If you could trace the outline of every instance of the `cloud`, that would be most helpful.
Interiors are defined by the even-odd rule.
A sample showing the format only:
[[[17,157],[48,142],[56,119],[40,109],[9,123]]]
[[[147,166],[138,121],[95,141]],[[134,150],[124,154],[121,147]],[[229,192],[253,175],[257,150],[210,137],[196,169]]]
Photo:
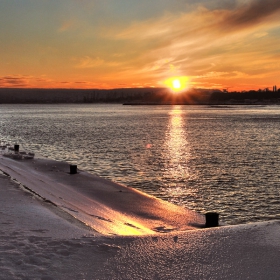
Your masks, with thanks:
[[[113,30],[109,30],[108,36],[114,36],[118,39],[127,40],[131,39],[140,40],[147,40],[160,39],[165,42],[171,42],[177,39],[189,39],[210,33],[212,37],[214,33],[221,36],[221,34],[236,33],[242,30],[250,28],[257,29],[260,23],[279,25],[279,18],[276,16],[268,21],[266,20],[270,17],[280,14],[280,0],[254,0],[239,5],[235,8],[230,10],[222,9],[209,10],[202,6],[200,6],[197,10],[190,12],[186,11],[179,14],[175,14],[167,13],[162,17],[155,19],[150,19],[145,21],[132,23],[129,27],[121,31]]]
[[[103,64],[104,64],[104,60],[98,57],[92,58],[89,56],[84,56],[84,57],[75,60],[79,60],[78,61],[77,67],[80,68],[92,68],[100,66]]]
[[[103,30],[101,35],[114,42],[123,42],[124,50],[130,53],[130,61],[126,61],[127,71],[140,75],[151,76],[155,79],[162,79],[171,75],[188,75],[194,77],[194,82],[200,79],[232,79],[250,78],[250,76],[260,76],[264,77],[266,72],[280,71],[275,64],[275,53],[279,53],[279,36],[271,36],[270,32],[280,29],[279,17],[280,13],[280,0],[251,0],[247,1],[241,0],[235,5],[230,5],[226,8],[220,9],[211,9],[200,6],[195,10],[189,11],[185,10],[178,13],[170,13],[166,12],[163,16],[142,21],[133,22],[125,28],[121,29],[117,26]]]
[[[84,56],[80,58],[76,58],[72,59],[76,62],[76,68],[96,68],[100,70],[102,68],[114,67],[118,67],[121,63],[114,59],[114,60],[107,59],[107,60],[97,57]],[[112,55],[113,59],[115,56],[116,55]],[[118,57],[120,57],[119,55]]]
[[[264,37],[268,35],[268,32],[258,32],[254,34],[254,37],[259,38],[260,38]]]
[[[75,27],[75,23],[77,23],[73,20],[67,20],[65,21],[61,24],[61,25],[58,30],[58,32],[63,32],[73,29]]]
[[[223,21],[225,28],[230,27],[237,27],[242,28],[251,26],[256,24],[262,22],[270,16],[280,12],[280,0],[256,0],[254,1],[250,1],[240,6],[236,9],[227,14],[227,16]]]
[[[6,76],[0,77],[0,87],[4,88],[7,87],[25,87],[29,86],[30,79],[32,78],[31,76],[9,75],[10,76]]]
[[[160,0],[154,2],[160,6],[155,14],[152,9],[147,14],[135,8],[138,4],[143,8],[150,7],[147,2],[133,5],[129,2],[129,6],[137,16],[133,16],[125,10],[121,4],[110,1],[73,0],[71,5],[63,6],[63,12],[59,10],[51,25],[52,36],[42,36],[42,28],[36,27],[40,32],[40,36],[26,41],[22,44],[10,43],[9,47],[2,48],[4,54],[11,49],[9,56],[3,55],[7,63],[13,62],[14,68],[10,66],[8,74],[17,73],[17,69],[23,69],[28,64],[28,73],[33,75],[45,73],[54,80],[39,79],[17,75],[0,77],[0,86],[40,86],[44,87],[49,84],[73,86],[84,85],[79,82],[80,77],[90,83],[94,77],[96,87],[122,83],[126,85],[140,85],[147,84],[156,85],[170,76],[191,76],[193,84],[199,85],[203,83],[216,85],[221,84],[223,80],[246,79],[254,77],[280,76],[279,54],[280,36],[280,0],[202,0],[198,1],[190,0],[180,0],[176,1]],[[109,2],[114,5],[108,7]],[[163,8],[163,1],[167,8]],[[26,33],[22,33],[25,39]]]
[[[9,75],[0,77],[0,87],[3,88],[28,88],[35,87],[39,88],[52,87],[51,84],[53,84],[54,80],[48,78],[44,75],[37,77],[29,75],[22,75],[18,74],[20,75]]]

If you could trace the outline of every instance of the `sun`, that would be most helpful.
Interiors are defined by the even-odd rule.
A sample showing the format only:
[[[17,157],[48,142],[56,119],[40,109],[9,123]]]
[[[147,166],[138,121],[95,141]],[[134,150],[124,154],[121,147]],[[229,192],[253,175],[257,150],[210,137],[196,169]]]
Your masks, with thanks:
[[[164,84],[174,92],[179,92],[184,90],[188,88],[188,86],[189,78],[185,76],[180,76],[176,77],[171,77],[166,80],[165,80]]]
[[[175,89],[181,89],[182,86],[180,80],[178,79],[174,79],[172,83],[172,87]]]

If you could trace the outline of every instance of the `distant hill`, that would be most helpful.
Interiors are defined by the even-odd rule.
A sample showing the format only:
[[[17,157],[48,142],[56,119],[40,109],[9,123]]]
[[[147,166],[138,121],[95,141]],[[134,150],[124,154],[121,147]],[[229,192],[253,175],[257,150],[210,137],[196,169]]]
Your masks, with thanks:
[[[240,92],[214,92],[211,96],[209,100],[210,103],[232,104],[240,103],[249,104],[265,104],[269,103],[276,104],[280,104],[280,90],[276,91],[271,91],[267,90],[261,91],[262,90],[256,91],[250,90],[252,91]]]
[[[201,90],[189,90],[176,95],[165,88],[129,88],[105,90],[97,89],[36,89],[14,88],[0,88],[0,103],[130,103],[152,103],[169,104],[173,103],[188,104],[196,104],[203,103],[210,98],[209,97],[212,92]]]
[[[203,89],[189,89],[183,92],[178,93],[174,93],[165,88],[125,88],[104,90],[102,89],[37,89],[15,88],[0,88],[0,103],[4,104],[13,103],[117,103],[133,105],[176,104],[256,104],[261,104],[266,103],[280,104],[280,91],[258,91],[236,92],[229,92],[217,90]]]
[[[121,102],[128,99],[133,98],[137,98],[142,99],[144,95],[154,94],[162,89],[117,89],[111,90],[89,89],[36,89],[14,88],[0,88],[0,103],[79,103],[114,102]]]

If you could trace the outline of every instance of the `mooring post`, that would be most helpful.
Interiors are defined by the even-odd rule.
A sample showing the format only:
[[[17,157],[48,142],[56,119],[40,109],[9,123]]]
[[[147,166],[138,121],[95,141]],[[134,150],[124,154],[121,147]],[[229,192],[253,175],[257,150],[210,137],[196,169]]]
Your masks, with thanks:
[[[206,221],[205,226],[205,227],[209,228],[207,227],[215,227],[219,226],[219,214],[215,212],[209,212],[205,214]]]
[[[77,172],[77,165],[70,165],[70,174],[76,174]]]
[[[19,145],[17,144],[14,145],[14,150],[15,152],[19,152]]]

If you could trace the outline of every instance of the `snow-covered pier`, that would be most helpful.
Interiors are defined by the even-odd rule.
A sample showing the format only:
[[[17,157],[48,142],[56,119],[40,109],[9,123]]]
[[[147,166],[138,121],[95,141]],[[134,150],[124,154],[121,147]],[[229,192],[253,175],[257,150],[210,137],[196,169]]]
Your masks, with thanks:
[[[1,272],[0,279],[278,279],[280,274],[279,260],[280,256],[280,221],[273,221],[233,226],[225,226],[206,229],[204,216],[191,211],[160,200],[130,188],[103,179],[78,169],[76,174],[70,174],[68,163],[42,159],[16,159],[0,155],[0,219],[0,268]]]

